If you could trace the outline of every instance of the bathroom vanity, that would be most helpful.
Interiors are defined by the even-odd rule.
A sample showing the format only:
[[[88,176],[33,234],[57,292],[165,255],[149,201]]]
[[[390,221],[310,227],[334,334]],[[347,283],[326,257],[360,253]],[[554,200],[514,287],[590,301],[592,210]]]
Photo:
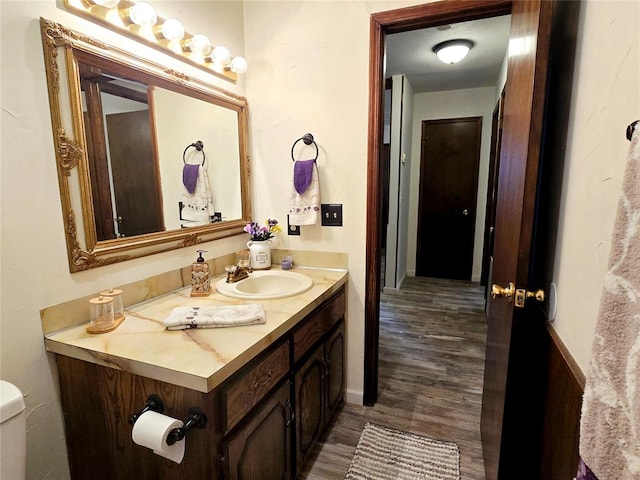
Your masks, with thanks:
[[[85,324],[71,325],[51,332],[47,322],[60,322],[61,308],[53,307],[42,315],[47,349],[56,355],[71,475],[75,479],[283,479],[296,478],[332,417],[344,402],[344,372],[345,314],[347,271],[337,269],[300,269],[296,270],[312,278],[314,283],[310,290],[288,298],[254,301],[263,304],[267,319],[266,324],[223,328],[166,331],[161,323],[175,306],[196,304],[231,305],[244,303],[242,299],[224,297],[216,292],[204,299],[189,298],[189,287],[183,287],[127,308],[125,321],[117,330],[103,335],[88,335]],[[141,409],[152,393],[161,398],[166,415],[185,420],[191,407],[199,408],[207,417],[205,429],[194,428],[187,431],[185,457],[179,465],[132,442],[129,418]]]

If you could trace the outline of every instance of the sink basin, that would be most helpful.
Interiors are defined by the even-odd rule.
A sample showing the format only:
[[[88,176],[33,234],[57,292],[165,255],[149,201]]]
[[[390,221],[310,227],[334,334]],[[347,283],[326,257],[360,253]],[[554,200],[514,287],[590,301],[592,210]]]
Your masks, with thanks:
[[[305,275],[296,272],[276,270],[267,270],[265,271],[255,271],[247,278],[231,284],[227,283],[225,278],[218,281],[215,286],[217,292],[223,295],[236,298],[257,299],[271,299],[282,298],[296,295],[308,290],[314,285],[312,279]]]

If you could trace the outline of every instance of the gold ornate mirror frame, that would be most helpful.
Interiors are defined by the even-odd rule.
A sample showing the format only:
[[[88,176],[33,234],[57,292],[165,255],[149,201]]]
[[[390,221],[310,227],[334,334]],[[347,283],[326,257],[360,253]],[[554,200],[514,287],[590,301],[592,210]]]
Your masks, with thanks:
[[[69,266],[72,273],[124,261],[143,256],[195,245],[201,243],[242,233],[244,227],[251,217],[250,186],[250,162],[247,146],[248,118],[248,105],[245,98],[153,62],[135,56],[130,53],[69,29],[42,17],[40,21],[48,88],[56,160]],[[93,209],[90,174],[86,146],[77,52],[86,52],[119,64],[129,66],[154,76],[164,82],[171,82],[184,91],[190,91],[199,96],[206,95],[214,103],[238,111],[240,185],[242,218],[200,226],[101,241],[97,240],[95,217]]]

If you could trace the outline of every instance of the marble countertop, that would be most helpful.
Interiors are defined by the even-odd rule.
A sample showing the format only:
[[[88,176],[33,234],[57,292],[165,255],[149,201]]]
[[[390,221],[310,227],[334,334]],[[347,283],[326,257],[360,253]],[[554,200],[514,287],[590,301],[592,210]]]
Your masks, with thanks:
[[[126,308],[124,322],[114,331],[102,334],[87,334],[85,324],[72,326],[45,335],[45,344],[48,351],[117,369],[206,393],[214,389],[284,334],[347,282],[347,270],[296,267],[293,271],[309,276],[314,283],[311,289],[296,296],[278,299],[249,301],[222,296],[216,292],[207,297],[199,298],[190,297],[190,287],[184,287],[141,303]],[[256,302],[263,305],[266,315],[266,323],[257,325],[171,331],[164,329],[163,321],[175,307],[201,305],[236,305]],[[212,285],[224,276],[217,276],[212,279]]]

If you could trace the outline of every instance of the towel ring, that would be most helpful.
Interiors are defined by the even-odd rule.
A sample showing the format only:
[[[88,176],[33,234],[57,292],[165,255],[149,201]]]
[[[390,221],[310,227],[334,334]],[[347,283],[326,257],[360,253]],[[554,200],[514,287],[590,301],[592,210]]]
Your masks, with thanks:
[[[201,166],[202,165],[203,167],[206,160],[206,159],[203,142],[199,140],[187,146],[183,152],[183,162],[185,165],[187,164],[185,156],[188,149],[193,147],[194,148],[198,151],[202,153],[203,158]]]
[[[307,133],[293,143],[291,151],[291,155],[293,162],[295,162],[294,151],[295,146],[298,142],[302,140],[306,145],[310,145],[312,144],[315,146],[316,150],[316,155],[314,159],[313,158],[314,163],[317,160],[319,152],[318,146],[314,139],[313,135],[311,133]]]
[[[631,141],[634,133],[635,129],[640,121],[640,120],[633,121],[627,128],[626,132],[626,136],[627,140]]]

